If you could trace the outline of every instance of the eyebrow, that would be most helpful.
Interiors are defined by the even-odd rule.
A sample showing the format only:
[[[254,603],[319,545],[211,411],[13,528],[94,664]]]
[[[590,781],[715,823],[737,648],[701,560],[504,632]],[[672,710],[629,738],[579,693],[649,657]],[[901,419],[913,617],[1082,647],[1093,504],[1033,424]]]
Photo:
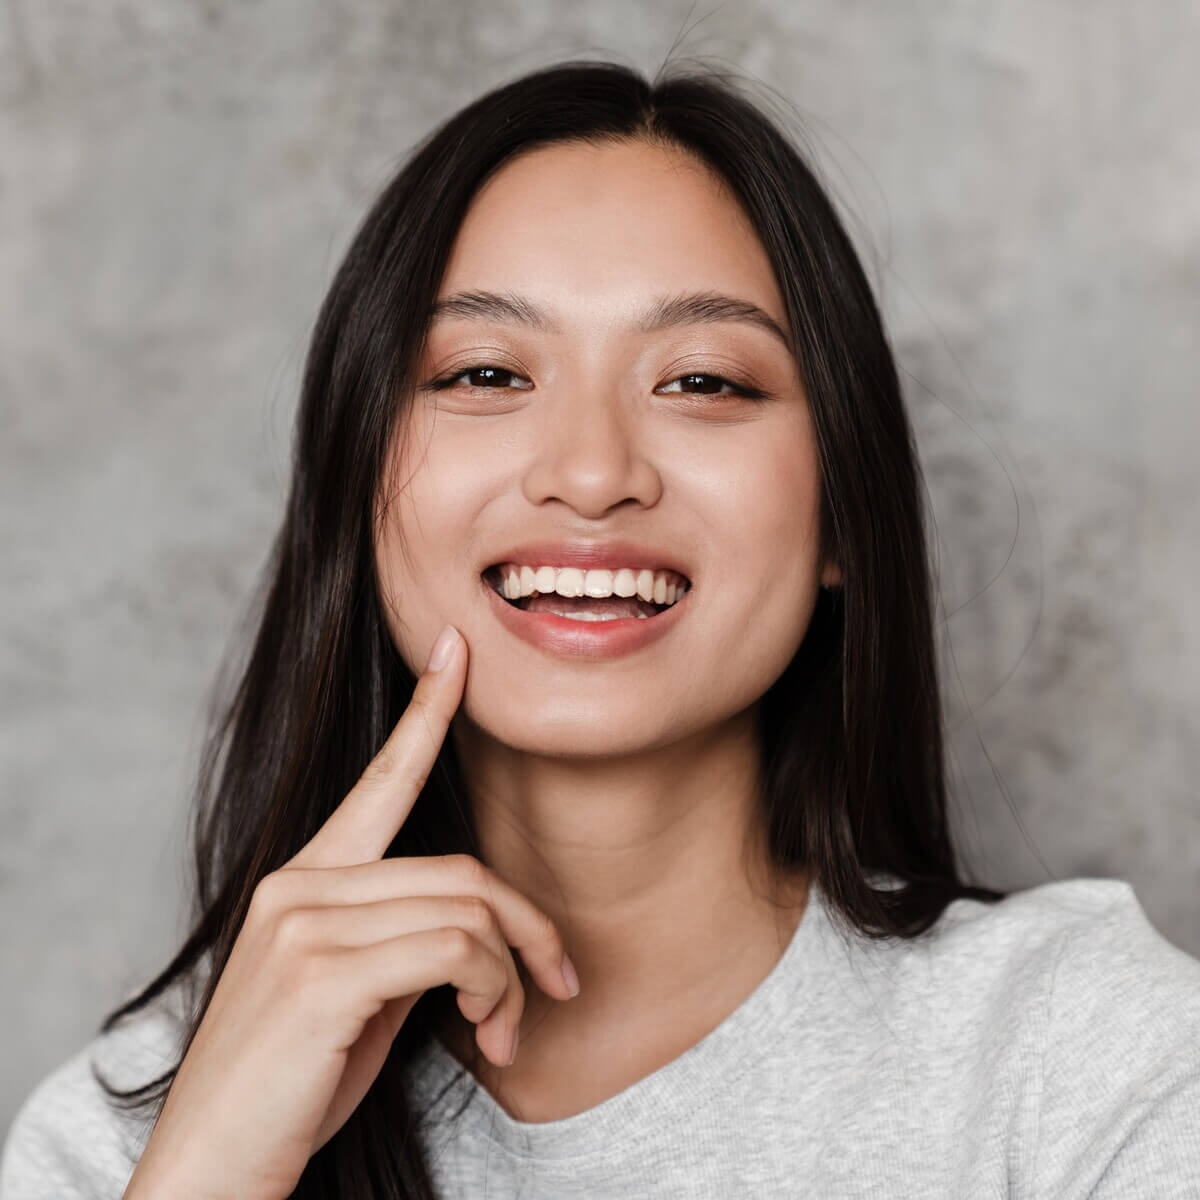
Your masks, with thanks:
[[[713,291],[665,295],[657,298],[631,326],[638,333],[649,333],[686,324],[725,322],[749,323],[767,331],[792,352],[791,338],[781,325],[760,307],[750,302]],[[449,318],[479,319],[521,324],[542,332],[559,333],[560,329],[541,308],[519,295],[480,290],[455,293],[435,302],[430,311],[430,321]]]

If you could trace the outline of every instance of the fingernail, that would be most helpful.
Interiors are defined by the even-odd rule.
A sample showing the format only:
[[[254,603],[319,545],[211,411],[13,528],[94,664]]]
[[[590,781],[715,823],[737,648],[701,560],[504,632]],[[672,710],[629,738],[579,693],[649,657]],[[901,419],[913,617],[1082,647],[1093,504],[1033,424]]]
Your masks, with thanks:
[[[561,968],[563,979],[570,996],[574,997],[580,992],[580,986],[576,970],[568,956],[564,955]]]
[[[437,672],[446,666],[453,650],[460,636],[454,626],[448,625],[442,630],[434,646],[426,669],[431,672]]]
[[[511,1066],[515,1060],[519,1039],[519,1030],[514,1028],[511,1041],[511,1050],[509,1056],[507,1065]]]

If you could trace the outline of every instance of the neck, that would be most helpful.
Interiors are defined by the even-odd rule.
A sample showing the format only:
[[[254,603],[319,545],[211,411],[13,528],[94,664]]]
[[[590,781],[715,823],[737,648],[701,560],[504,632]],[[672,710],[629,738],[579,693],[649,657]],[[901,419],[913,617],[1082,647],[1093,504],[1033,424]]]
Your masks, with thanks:
[[[808,891],[807,872],[779,873],[771,868],[762,824],[756,711],[748,710],[716,730],[626,759],[539,758],[501,745],[470,724],[456,720],[454,735],[460,763],[469,764],[466,779],[484,862],[543,909],[556,923],[581,979],[581,994],[566,1004],[544,995],[522,970],[526,996],[517,1066],[534,1076],[539,1053],[551,1059],[567,1045],[575,1057],[610,1054],[615,1037],[624,1047],[644,1043],[653,1059],[653,1044],[690,1026],[696,1040],[736,1008],[773,967],[804,912]],[[470,1058],[475,1029],[453,1008],[438,1031],[461,1059]],[[538,1036],[526,1042],[526,1031],[536,1028]]]

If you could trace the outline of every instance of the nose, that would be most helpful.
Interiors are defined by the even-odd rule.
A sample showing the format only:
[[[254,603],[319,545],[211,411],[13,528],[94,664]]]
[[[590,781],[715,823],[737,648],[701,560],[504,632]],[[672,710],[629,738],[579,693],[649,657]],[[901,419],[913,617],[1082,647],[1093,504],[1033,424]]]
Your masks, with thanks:
[[[597,385],[574,387],[545,408],[545,416],[537,434],[537,444],[521,486],[527,500],[536,506],[555,499],[564,503],[586,518],[599,519],[627,500],[648,507],[658,502],[662,489],[661,475],[650,459],[638,417],[613,389]]]

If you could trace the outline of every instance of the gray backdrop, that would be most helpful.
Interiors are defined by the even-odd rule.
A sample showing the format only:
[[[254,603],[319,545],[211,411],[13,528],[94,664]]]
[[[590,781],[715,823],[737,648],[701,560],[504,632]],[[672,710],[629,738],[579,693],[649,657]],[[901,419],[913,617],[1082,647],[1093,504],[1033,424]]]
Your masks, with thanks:
[[[90,1039],[103,1015],[163,964],[181,936],[184,830],[206,694],[280,515],[298,370],[315,310],[356,221],[413,140],[487,87],[562,57],[612,56],[651,73],[670,49],[747,71],[801,110],[812,154],[843,205],[881,295],[908,387],[939,534],[945,671],[960,841],[982,881],[1010,889],[1080,875],[1127,878],[1163,934],[1200,956],[1200,824],[1193,785],[1200,658],[1192,607],[1197,581],[1197,304],[1200,280],[1199,6],[1188,2],[781,0],[552,5],[542,0],[481,0],[443,7],[367,1],[0,0],[0,508],[3,590],[0,780],[0,1130],[37,1080]]]

